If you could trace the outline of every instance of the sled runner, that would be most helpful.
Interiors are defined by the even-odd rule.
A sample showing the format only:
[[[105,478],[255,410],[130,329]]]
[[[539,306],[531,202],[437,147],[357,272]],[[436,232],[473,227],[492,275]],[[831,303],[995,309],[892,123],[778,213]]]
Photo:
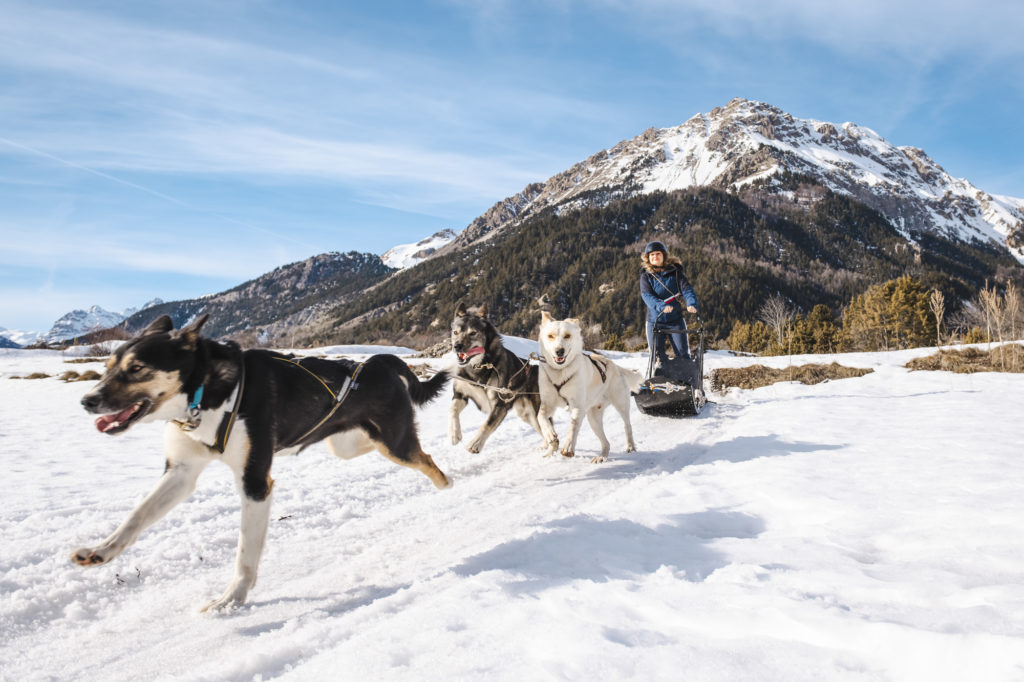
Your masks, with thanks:
[[[698,415],[706,402],[703,385],[704,323],[698,318],[700,323],[698,347],[692,350],[690,358],[678,357],[659,361],[657,352],[652,352],[644,382],[639,392],[634,397],[638,409],[645,414],[655,416],[682,417]],[[687,333],[685,328],[654,326],[655,349],[665,342],[667,333]]]

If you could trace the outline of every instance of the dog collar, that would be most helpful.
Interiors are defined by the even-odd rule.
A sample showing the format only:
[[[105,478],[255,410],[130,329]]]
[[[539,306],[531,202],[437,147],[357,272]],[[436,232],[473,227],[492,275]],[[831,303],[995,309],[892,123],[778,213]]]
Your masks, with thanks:
[[[200,406],[203,398],[204,390],[204,385],[201,385],[195,392],[188,404],[188,419],[184,420],[174,420],[183,431],[193,431],[199,427],[201,423],[201,410]]]
[[[204,392],[204,385],[201,385],[195,393],[193,398],[188,407],[190,416],[198,416]]]

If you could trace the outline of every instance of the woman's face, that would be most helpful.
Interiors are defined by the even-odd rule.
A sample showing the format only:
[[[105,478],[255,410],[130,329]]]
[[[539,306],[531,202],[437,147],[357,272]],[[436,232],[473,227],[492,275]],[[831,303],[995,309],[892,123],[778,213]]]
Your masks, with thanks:
[[[660,251],[651,251],[648,255],[648,259],[650,264],[655,267],[661,267],[664,263],[664,253]]]

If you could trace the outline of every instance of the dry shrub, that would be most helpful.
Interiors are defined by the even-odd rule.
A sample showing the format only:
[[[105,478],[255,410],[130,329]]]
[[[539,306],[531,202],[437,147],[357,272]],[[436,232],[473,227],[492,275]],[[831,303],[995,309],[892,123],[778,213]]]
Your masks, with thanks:
[[[758,388],[779,382],[794,381],[810,385],[838,379],[859,377],[874,372],[870,369],[845,367],[834,362],[828,365],[812,364],[777,369],[758,365],[741,368],[725,368],[715,369],[711,374],[712,390],[723,391],[731,387],[750,389]]]
[[[905,366],[912,370],[946,371],[958,373],[997,372],[1024,372],[1024,344],[1007,344],[988,351],[972,348],[941,350],[930,356],[913,359]]]
[[[97,363],[102,363],[106,361],[106,357],[83,357],[81,358],[74,358],[63,360],[67,364],[78,364]]]
[[[88,370],[81,374],[70,370],[63,373],[59,378],[61,380],[65,382],[74,382],[95,380],[99,380],[101,376],[99,373],[93,370]]]
[[[30,374],[25,376],[11,376],[10,379],[42,379],[49,378],[50,375],[40,372],[34,372]]]

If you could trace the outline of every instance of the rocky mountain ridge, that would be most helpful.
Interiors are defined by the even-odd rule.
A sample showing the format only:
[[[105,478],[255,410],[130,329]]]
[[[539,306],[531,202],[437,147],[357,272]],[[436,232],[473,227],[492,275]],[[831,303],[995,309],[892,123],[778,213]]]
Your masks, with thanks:
[[[209,313],[212,319],[203,329],[212,336],[230,336],[251,345],[262,345],[270,342],[285,343],[294,336],[296,330],[312,322],[325,312],[359,294],[396,271],[386,266],[375,254],[331,252],[279,267],[266,274],[226,291],[201,298],[163,304],[135,314],[125,321],[125,329],[130,334],[136,333],[161,314],[168,314],[179,327],[200,314]]]
[[[789,172],[807,176],[830,190],[851,196],[883,214],[910,242],[926,231],[963,242],[978,240],[998,243],[1024,262],[1024,199],[989,194],[964,179],[953,178],[921,149],[895,146],[870,129],[851,123],[838,124],[795,117],[772,105],[736,98],[723,107],[693,117],[678,127],[648,130],[633,139],[621,141],[541,183],[531,183],[519,193],[501,201],[471,223],[446,250],[460,249],[524,222],[548,209],[562,211],[597,205],[658,191],[667,192],[705,186],[737,191],[756,183],[771,183],[773,178]]]

